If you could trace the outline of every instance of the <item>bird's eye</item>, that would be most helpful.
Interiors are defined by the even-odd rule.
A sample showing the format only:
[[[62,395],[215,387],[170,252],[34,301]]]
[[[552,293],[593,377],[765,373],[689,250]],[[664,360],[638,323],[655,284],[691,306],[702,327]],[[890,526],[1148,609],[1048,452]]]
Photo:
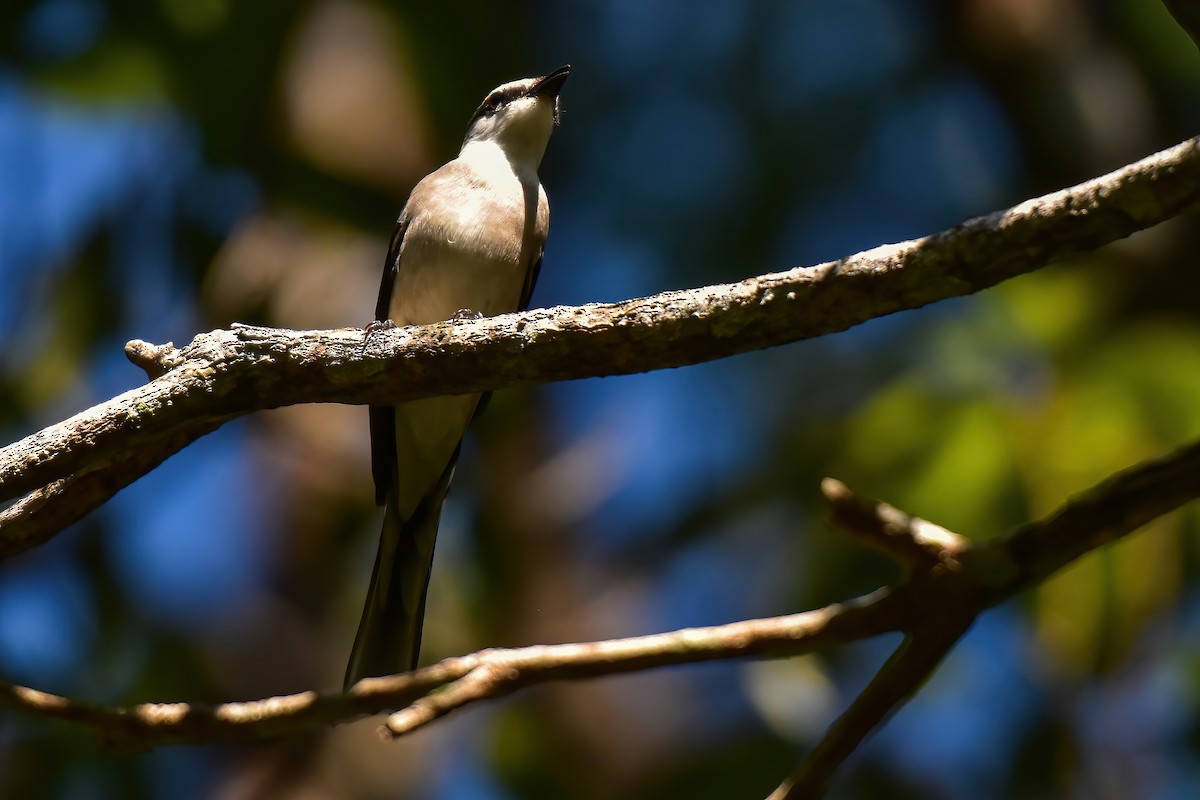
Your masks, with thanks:
[[[486,98],[484,105],[490,112],[495,112],[502,105],[502,96],[498,93],[493,93]]]

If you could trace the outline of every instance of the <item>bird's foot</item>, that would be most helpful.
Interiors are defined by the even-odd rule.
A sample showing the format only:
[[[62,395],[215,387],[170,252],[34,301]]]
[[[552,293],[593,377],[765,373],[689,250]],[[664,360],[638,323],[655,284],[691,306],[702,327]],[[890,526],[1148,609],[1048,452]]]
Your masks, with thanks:
[[[382,320],[375,320],[367,324],[364,329],[368,334],[378,330],[389,330],[397,327],[397,325],[392,319],[386,319]]]
[[[393,329],[398,326],[392,319],[385,319],[383,320],[374,320],[367,324],[364,329],[364,336],[361,351],[364,351],[369,343],[372,336],[376,331]]]
[[[455,312],[449,319],[456,322],[460,321],[477,320],[482,319],[484,315],[467,308],[462,308]]]

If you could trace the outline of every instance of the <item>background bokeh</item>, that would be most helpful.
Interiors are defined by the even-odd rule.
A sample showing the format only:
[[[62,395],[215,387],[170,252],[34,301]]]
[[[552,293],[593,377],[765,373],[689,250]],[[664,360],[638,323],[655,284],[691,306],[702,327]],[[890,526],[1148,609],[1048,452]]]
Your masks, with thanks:
[[[414,181],[455,154],[470,112],[494,84],[572,63],[562,120],[541,170],[554,213],[536,306],[613,300],[808,264],[926,233],[1114,168],[1194,134],[1200,122],[1200,54],[1158,3],[1147,0],[762,0],[390,3],[379,0],[6,0],[0,7],[0,441],[9,442],[143,381],[121,352],[128,338],[178,342],[234,320],[299,328],[360,326],[369,320],[391,225]],[[842,540],[821,521],[816,485],[825,474],[977,539],[995,536],[1114,471],[1200,434],[1200,237],[1190,217],[975,296],[876,321],[836,336],[677,371],[500,392],[469,438],[443,522],[426,623],[425,661],[486,646],[595,639],[791,612],[854,596],[898,577],[891,564]],[[372,506],[365,409],[310,405],[254,415],[197,442],[51,543],[0,566],[0,675],[99,702],[245,699],[339,684],[374,554],[381,513]],[[283,743],[110,753],[92,732],[15,715],[0,715],[0,796],[7,798],[447,798],[729,798],[767,795],[896,644],[881,639],[794,661],[711,665],[541,688],[467,711],[394,744],[380,743],[372,720]],[[1193,510],[1094,555],[982,620],[917,698],[844,767],[830,796],[842,798],[1182,798],[1200,795],[1200,577]]]

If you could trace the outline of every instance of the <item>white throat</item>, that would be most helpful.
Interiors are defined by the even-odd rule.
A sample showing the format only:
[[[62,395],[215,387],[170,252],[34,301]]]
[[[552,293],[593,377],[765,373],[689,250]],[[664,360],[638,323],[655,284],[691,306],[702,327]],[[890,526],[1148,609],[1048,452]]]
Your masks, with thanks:
[[[474,169],[484,174],[493,174],[497,172],[508,172],[514,174],[523,181],[532,180],[536,182],[544,145],[538,153],[525,148],[518,149],[510,147],[506,148],[493,139],[481,138],[466,141],[460,152],[459,159],[468,163]]]

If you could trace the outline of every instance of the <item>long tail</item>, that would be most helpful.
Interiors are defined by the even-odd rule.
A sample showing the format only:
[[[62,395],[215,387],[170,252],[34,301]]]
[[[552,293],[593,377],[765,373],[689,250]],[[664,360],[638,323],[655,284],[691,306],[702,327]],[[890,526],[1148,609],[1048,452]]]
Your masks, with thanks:
[[[453,474],[457,456],[457,450],[436,484],[417,506],[409,520],[402,520],[398,514],[394,490],[387,498],[380,542],[364,609],[346,672],[344,688],[348,688],[363,677],[387,675],[414,669],[417,665],[421,641],[425,603],[441,509]]]

